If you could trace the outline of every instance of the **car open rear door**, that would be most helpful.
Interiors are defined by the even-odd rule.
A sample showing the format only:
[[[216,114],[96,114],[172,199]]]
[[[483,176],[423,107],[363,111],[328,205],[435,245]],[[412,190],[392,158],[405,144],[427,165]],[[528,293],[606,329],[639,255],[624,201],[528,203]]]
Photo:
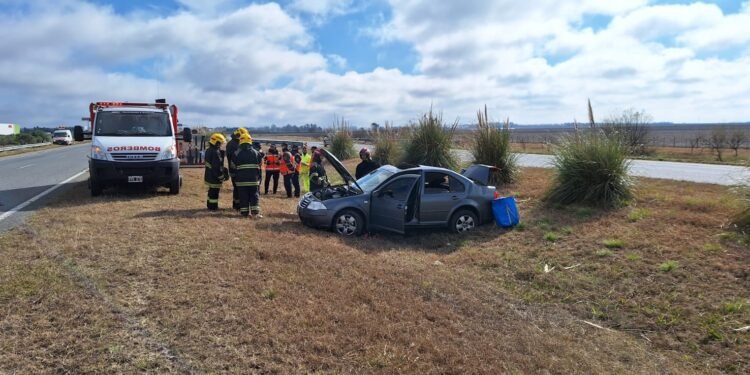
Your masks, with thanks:
[[[411,174],[407,174],[395,178],[372,192],[371,197],[370,227],[374,229],[387,230],[402,234],[405,234],[405,223],[408,207],[409,198],[411,194],[416,194],[414,187],[420,179],[421,175]]]

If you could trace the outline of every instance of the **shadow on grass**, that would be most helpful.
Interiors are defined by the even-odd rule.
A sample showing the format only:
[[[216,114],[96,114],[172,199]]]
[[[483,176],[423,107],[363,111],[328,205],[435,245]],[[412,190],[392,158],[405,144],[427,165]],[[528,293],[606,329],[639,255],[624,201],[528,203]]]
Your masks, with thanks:
[[[240,214],[236,211],[230,208],[220,208],[215,211],[210,211],[205,208],[196,208],[192,209],[173,209],[152,211],[144,212],[134,215],[133,218],[160,218],[167,217],[178,218],[199,219],[208,217],[219,218],[241,218]]]

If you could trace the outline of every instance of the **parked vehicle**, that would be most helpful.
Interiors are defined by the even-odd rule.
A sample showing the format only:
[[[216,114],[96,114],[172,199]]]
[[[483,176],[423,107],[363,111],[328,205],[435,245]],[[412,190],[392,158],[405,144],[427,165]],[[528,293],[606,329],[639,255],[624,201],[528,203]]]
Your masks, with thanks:
[[[81,141],[89,136],[92,141],[89,162],[89,186],[92,196],[98,196],[106,187],[123,184],[152,185],[168,187],[171,194],[178,194],[181,186],[182,180],[179,169],[180,163],[177,139],[190,143],[191,133],[189,128],[184,128],[181,137],[178,133],[177,106],[168,105],[164,99],[151,103],[99,102],[89,104],[91,131],[85,133],[80,125],[74,128],[75,141]]]
[[[404,234],[409,228],[444,227],[459,233],[471,231],[479,225],[493,220],[491,202],[498,196],[494,186],[488,186],[489,176],[494,167],[483,165],[473,165],[461,174],[442,168],[425,166],[403,169],[388,165],[379,168],[358,180],[354,179],[338,159],[323,148],[320,153],[341,176],[344,183],[305,194],[298,204],[298,215],[303,224],[313,227],[330,229],[343,236],[359,235],[367,231],[388,231]]]
[[[52,137],[53,144],[71,145],[73,142],[73,137],[71,131],[66,129],[54,130]]]

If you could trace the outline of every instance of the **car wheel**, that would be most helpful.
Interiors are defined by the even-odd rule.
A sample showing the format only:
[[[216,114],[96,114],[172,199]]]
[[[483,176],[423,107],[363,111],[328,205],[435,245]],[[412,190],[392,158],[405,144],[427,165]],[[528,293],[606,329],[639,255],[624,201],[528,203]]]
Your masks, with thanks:
[[[475,213],[469,210],[460,210],[452,216],[450,223],[450,227],[453,232],[458,233],[465,233],[474,230],[478,224],[478,219]]]
[[[336,215],[333,222],[333,229],[337,234],[348,237],[361,235],[364,229],[364,220],[361,214],[353,210],[343,210]]]
[[[178,178],[172,180],[169,185],[169,192],[171,195],[175,195],[179,194],[181,185],[182,185],[182,180],[181,176],[176,177]]]

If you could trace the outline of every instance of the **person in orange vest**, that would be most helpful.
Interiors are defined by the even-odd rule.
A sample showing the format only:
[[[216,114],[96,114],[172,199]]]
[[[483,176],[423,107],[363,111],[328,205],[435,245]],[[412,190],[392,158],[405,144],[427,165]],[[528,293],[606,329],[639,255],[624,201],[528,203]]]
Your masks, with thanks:
[[[269,190],[269,184],[272,178],[273,180],[273,194],[277,194],[281,161],[279,155],[280,154],[273,143],[269,148],[268,153],[265,155],[264,160],[266,168],[264,187],[264,195],[267,195]]]
[[[286,192],[287,198],[291,198],[293,193],[293,184],[294,176],[296,172],[297,168],[294,157],[290,151],[286,147],[282,149],[281,163],[280,168],[280,172],[284,179],[284,185]],[[294,192],[295,196],[299,197],[299,180],[294,186],[295,190]]]

